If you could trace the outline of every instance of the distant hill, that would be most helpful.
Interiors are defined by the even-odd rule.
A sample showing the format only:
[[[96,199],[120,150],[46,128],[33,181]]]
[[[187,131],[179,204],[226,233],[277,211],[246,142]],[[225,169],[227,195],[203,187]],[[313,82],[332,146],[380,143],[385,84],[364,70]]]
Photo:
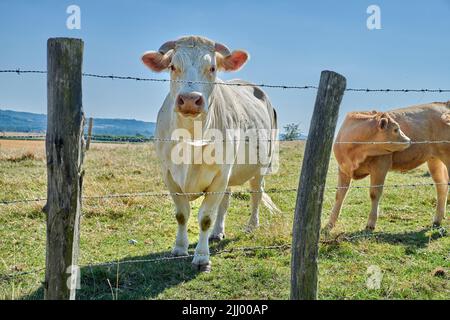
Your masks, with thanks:
[[[114,119],[94,118],[93,134],[96,135],[131,136],[135,136],[139,135],[147,137],[153,136],[155,131],[155,123],[129,119]],[[26,112],[20,112],[9,110],[4,110],[0,109],[0,132],[12,132],[43,133],[46,131],[47,123],[47,116],[44,114],[38,114]]]

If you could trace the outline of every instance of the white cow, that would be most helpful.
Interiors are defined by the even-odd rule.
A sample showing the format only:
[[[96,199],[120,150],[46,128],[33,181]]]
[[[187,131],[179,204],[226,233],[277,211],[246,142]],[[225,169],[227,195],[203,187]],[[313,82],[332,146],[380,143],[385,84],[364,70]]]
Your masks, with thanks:
[[[190,202],[205,193],[198,215],[200,230],[199,240],[194,255],[193,263],[200,271],[210,271],[208,240],[222,240],[225,235],[225,218],[230,196],[230,186],[241,185],[249,181],[252,192],[252,208],[248,228],[253,229],[259,225],[258,209],[261,201],[272,211],[278,210],[264,190],[264,175],[273,171],[277,133],[276,114],[266,94],[256,86],[240,80],[224,82],[216,77],[218,71],[236,71],[244,65],[248,58],[247,52],[239,50],[231,52],[223,45],[199,36],[187,36],[174,41],[165,42],[158,51],[146,52],[142,57],[142,62],[155,72],[168,70],[172,79],[169,92],[158,114],[156,132],[156,148],[158,157],[161,161],[164,181],[172,196],[176,209],[175,215],[178,223],[178,229],[175,245],[172,254],[179,256],[188,255],[188,244],[187,224],[190,214]],[[193,154],[198,150],[203,156],[206,151],[213,156],[213,161],[203,161]],[[235,155],[222,161],[220,156],[230,150],[234,151]],[[248,152],[244,162],[235,154],[239,154],[238,149]],[[182,163],[178,157],[181,151],[186,151]],[[181,135],[185,138],[182,143],[177,140]],[[249,161],[251,156],[257,157],[257,161]],[[256,147],[252,149],[251,144],[257,140]],[[173,193],[184,193],[179,195]]]

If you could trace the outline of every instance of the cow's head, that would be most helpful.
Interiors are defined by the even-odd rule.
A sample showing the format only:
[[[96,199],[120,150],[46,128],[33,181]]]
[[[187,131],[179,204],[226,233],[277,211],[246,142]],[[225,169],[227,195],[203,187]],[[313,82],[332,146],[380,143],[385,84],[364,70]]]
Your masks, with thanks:
[[[383,145],[385,144],[380,145],[389,152],[394,152],[401,151],[409,147],[411,141],[409,137],[407,137],[401,129],[399,124],[387,113],[377,113],[374,120],[375,120],[377,129],[375,134],[374,141],[383,142],[394,142],[394,143]]]
[[[212,83],[216,81],[216,76],[218,71],[235,71],[241,68],[248,59],[248,53],[244,51],[238,50],[232,52],[223,44],[217,43],[202,37],[194,36],[187,36],[174,41],[169,41],[163,44],[157,52],[153,51],[146,52],[142,57],[142,61],[152,70],[156,72],[169,71],[172,80],[170,93],[174,101],[173,110],[183,117],[195,118],[207,113],[210,100],[214,87]]]
[[[346,147],[353,148],[356,146],[359,150],[363,149],[368,151],[371,156],[383,155],[404,150],[410,146],[411,142],[410,138],[403,132],[399,124],[389,113],[373,111],[374,112],[353,112],[348,114],[344,123],[340,131],[338,140],[346,142],[345,144],[341,144],[335,145],[335,149],[346,149]],[[352,142],[358,142],[354,145],[351,145]]]

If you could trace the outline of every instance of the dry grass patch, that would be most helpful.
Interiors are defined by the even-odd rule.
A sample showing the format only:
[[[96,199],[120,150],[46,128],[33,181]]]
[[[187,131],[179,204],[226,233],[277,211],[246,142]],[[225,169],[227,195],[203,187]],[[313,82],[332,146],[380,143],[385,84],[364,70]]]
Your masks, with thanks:
[[[41,141],[29,140],[30,141],[22,140],[0,140],[0,161],[19,162],[28,160],[37,161],[43,161],[45,158],[45,142]]]

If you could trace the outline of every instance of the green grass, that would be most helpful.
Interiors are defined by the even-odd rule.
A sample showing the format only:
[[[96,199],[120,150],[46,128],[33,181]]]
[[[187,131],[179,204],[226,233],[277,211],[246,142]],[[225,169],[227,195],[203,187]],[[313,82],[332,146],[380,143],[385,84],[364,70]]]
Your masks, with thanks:
[[[171,199],[165,197],[142,197],[102,200],[85,200],[83,204],[80,263],[84,264],[113,262],[110,266],[83,267],[79,299],[288,299],[290,279],[290,250],[259,250],[248,252],[237,251],[212,256],[212,273],[201,275],[192,269],[190,259],[149,263],[119,264],[124,260],[151,259],[169,255],[175,236],[176,227]],[[377,229],[372,235],[362,232],[367,220],[370,203],[367,189],[351,189],[336,228],[330,236],[334,241],[322,238],[319,254],[319,299],[450,299],[449,277],[450,239],[442,230],[430,230],[436,199],[434,187],[385,189]],[[44,267],[45,261],[45,217],[41,210],[43,203],[0,205],[0,299],[42,299],[43,271],[11,277],[5,276],[13,272],[24,272]],[[86,196],[103,194],[151,191],[166,191],[152,145],[111,145],[93,144],[86,158],[84,192]],[[270,195],[284,213],[272,215],[264,208],[261,214],[261,227],[253,233],[246,233],[244,228],[249,217],[250,204],[247,195],[233,197],[227,220],[227,239],[221,243],[211,245],[212,251],[239,247],[290,244],[296,193],[291,192]],[[45,163],[42,157],[16,157],[17,161],[11,161],[11,155],[3,157],[0,153],[0,199],[33,198],[46,197],[46,176]],[[266,189],[297,188],[304,144],[290,141],[281,145],[280,172],[267,178]],[[387,184],[432,182],[423,167],[405,174],[389,173]],[[380,289],[368,289],[366,285],[368,267],[375,265],[381,269],[383,276]],[[198,235],[196,211],[200,204],[198,200],[192,203],[193,210],[188,229],[192,254]],[[322,222],[325,223],[334,201],[334,190],[326,189]],[[331,161],[327,185],[333,188],[336,184],[337,162]],[[444,268],[444,275],[435,275],[436,268]],[[367,178],[354,185],[369,185]],[[446,218],[443,227],[448,229],[450,221]],[[138,241],[135,245],[129,243],[130,238]]]

